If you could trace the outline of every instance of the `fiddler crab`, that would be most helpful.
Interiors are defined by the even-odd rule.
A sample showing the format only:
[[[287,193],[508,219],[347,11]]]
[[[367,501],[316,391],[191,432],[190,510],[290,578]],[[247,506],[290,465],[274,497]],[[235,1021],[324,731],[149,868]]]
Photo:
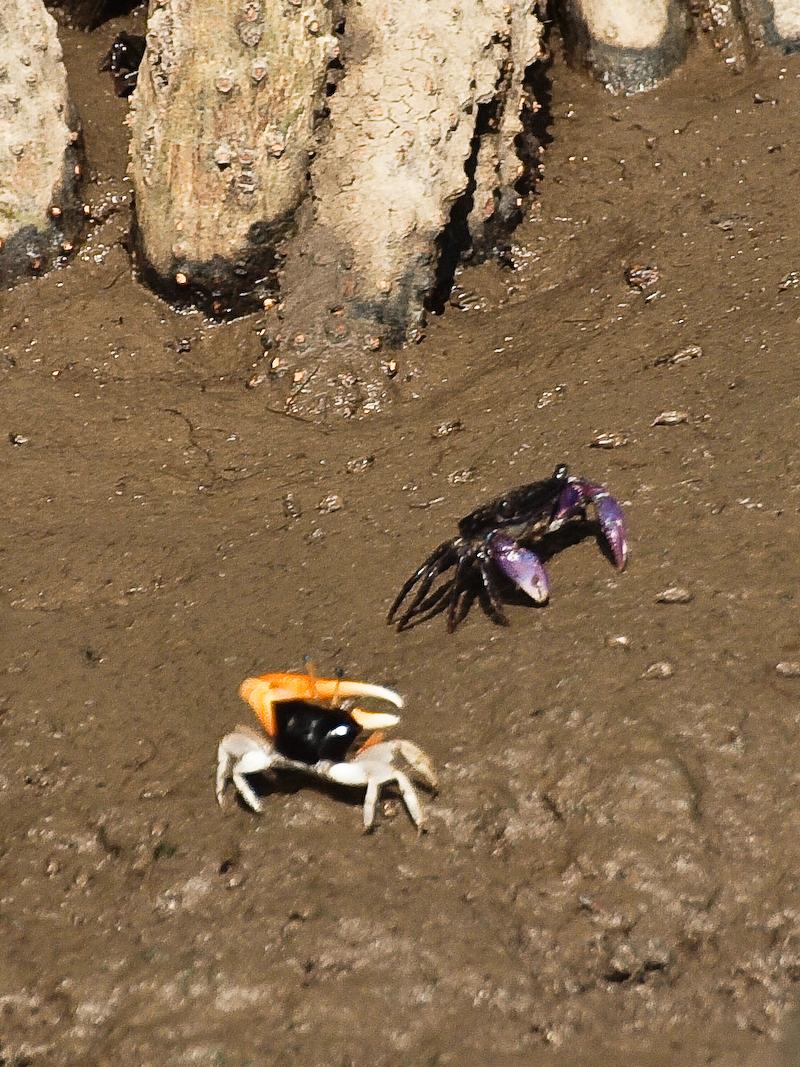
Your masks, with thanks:
[[[457,536],[440,544],[402,586],[388,613],[388,622],[395,622],[399,631],[405,628],[416,618],[448,607],[447,630],[452,633],[460,619],[462,596],[468,593],[477,576],[480,581],[478,590],[494,623],[506,625],[508,621],[502,607],[496,577],[498,571],[539,605],[549,598],[548,578],[541,560],[525,542],[555,531],[575,517],[585,519],[587,505],[593,505],[601,532],[617,568],[623,571],[627,557],[627,543],[622,508],[604,487],[582,478],[569,475],[567,465],[559,464],[549,478],[518,487],[477,508],[459,521]],[[456,568],[451,581],[430,594],[436,579],[451,568]],[[414,589],[414,593],[401,612],[401,607]]]
[[[102,59],[99,68],[100,72],[110,72],[114,80],[115,94],[119,97],[126,97],[132,94],[137,85],[138,73],[146,48],[146,38],[142,35],[129,34],[123,31],[116,36],[109,50]]]
[[[263,733],[242,725],[224,737],[219,744],[216,778],[216,797],[221,806],[226,785],[230,778],[244,801],[257,812],[264,810],[248,779],[249,774],[274,770],[300,771],[337,784],[366,788],[363,810],[364,830],[371,830],[381,786],[396,782],[413,823],[422,830],[423,814],[418,797],[409,775],[395,763],[399,756],[433,790],[438,783],[430,757],[413,742],[399,739],[384,741],[382,732],[371,733],[357,745],[364,732],[384,730],[400,722],[398,715],[364,709],[354,705],[354,698],[375,698],[403,708],[402,696],[383,686],[337,678],[320,678],[311,673],[270,673],[244,680],[238,693],[253,709],[263,728]]]

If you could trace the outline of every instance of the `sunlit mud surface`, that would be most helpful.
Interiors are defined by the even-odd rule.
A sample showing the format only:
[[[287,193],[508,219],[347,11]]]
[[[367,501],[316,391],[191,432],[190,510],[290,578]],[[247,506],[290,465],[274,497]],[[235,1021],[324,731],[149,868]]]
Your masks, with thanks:
[[[538,197],[512,243],[516,270],[494,263],[461,272],[453,299],[419,345],[396,354],[395,400],[377,416],[313,425],[281,414],[254,318],[221,325],[172,311],[131,280],[126,250],[125,107],[96,63],[121,23],[64,38],[94,175],[87,197],[99,221],[72,266],[1,295],[0,419],[4,500],[0,558],[0,1062],[9,1065],[552,1065],[770,1062],[800,979],[800,626],[798,622],[800,247],[797,214],[799,60],[766,58],[741,78],[728,74],[702,50],[663,89],[643,98],[616,99],[555,63],[550,146]],[[269,792],[264,817],[213,799],[213,769],[218,738],[249,715],[235,690],[252,672],[301,668],[308,654],[320,667],[396,686],[408,699],[401,732],[431,752],[441,772],[439,796],[425,798],[430,831],[419,838],[395,799],[383,805],[375,833],[360,833],[360,795],[291,778]],[[495,627],[477,604],[451,637],[441,615],[399,636],[383,619],[398,586],[467,510],[507,487],[545,476],[559,462],[612,488],[629,514],[632,558],[625,574],[615,573],[590,530],[548,560],[553,596],[546,608],[509,604],[510,627]]]

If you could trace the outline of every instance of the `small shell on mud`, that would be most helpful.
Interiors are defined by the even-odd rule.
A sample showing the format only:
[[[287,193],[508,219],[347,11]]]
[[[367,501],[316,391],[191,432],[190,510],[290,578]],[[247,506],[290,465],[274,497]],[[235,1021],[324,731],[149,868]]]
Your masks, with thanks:
[[[776,664],[775,670],[780,676],[790,678],[800,678],[800,662],[792,661],[782,661]]]
[[[690,416],[688,412],[676,410],[667,410],[659,414],[650,425],[655,426],[669,426],[681,424],[689,422]]]
[[[536,402],[536,407],[540,410],[552,403],[563,399],[566,389],[566,384],[562,383],[557,385],[552,389],[544,391],[538,398]]]
[[[338,494],[330,493],[325,496],[317,505],[317,510],[322,514],[328,514],[340,510],[343,506],[342,498]]]
[[[363,455],[365,456],[355,457],[347,461],[345,465],[346,472],[352,474],[362,472],[373,466],[375,459],[374,455]]]
[[[622,447],[630,443],[628,438],[624,433],[611,432],[606,433],[600,433],[595,436],[590,443],[589,447],[603,449],[612,449]]]
[[[638,264],[632,264],[625,269],[625,277],[628,283],[631,287],[642,291],[657,284],[660,278],[660,273],[658,267],[654,265]]]
[[[642,677],[649,680],[656,679],[666,679],[672,677],[674,673],[674,668],[673,663],[666,661],[658,661],[650,664],[644,672]]]
[[[459,418],[442,422],[432,431],[432,437],[436,439],[439,438],[444,438],[463,429],[463,423]]]
[[[656,598],[656,603],[669,604],[687,604],[693,600],[693,595],[690,590],[683,587],[674,586],[667,588],[658,594]]]
[[[285,516],[292,519],[299,519],[302,514],[301,508],[295,501],[293,493],[288,493],[283,497],[282,504],[282,509]]]
[[[450,485],[462,484],[472,480],[477,472],[475,467],[469,467],[461,470],[453,471],[447,476],[447,480]]]
[[[19,433],[10,432],[8,438],[10,443],[15,446],[22,446],[29,443],[29,437]]]
[[[703,355],[703,349],[698,345],[694,344],[690,344],[669,355],[665,355],[657,358],[654,362],[654,366],[677,366],[684,365]]]
[[[605,641],[606,646],[610,648],[620,648],[625,650],[629,650],[631,646],[630,638],[626,635],[615,635],[611,634],[606,636]]]

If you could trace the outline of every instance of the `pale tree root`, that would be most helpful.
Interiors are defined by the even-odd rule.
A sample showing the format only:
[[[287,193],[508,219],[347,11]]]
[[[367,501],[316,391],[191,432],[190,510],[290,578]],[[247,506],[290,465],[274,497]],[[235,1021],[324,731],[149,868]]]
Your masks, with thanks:
[[[550,5],[560,24],[570,59],[576,64],[588,66],[610,91],[632,93],[654,88],[681,64],[686,55],[695,25],[708,34],[730,69],[740,73],[755,57],[760,46],[777,48],[788,54],[800,50],[800,3],[796,0],[561,0]]]
[[[6,285],[17,278],[40,274],[56,263],[62,262],[72,253],[85,221],[79,190],[81,175],[81,141],[77,120],[69,104],[65,72],[54,20],[40,0],[5,0],[0,15],[0,233],[0,285]]]
[[[287,247],[281,274],[282,317],[272,328],[292,373],[286,377],[288,409],[317,415],[333,409],[344,415],[376,410],[391,387],[392,361],[381,354],[384,347],[419,335],[426,303],[439,285],[446,284],[444,264],[450,260],[450,280],[459,252],[487,253],[496,237],[519,219],[522,202],[519,188],[538,161],[538,145],[519,146],[530,126],[525,117],[538,106],[526,81],[530,67],[543,57],[542,24],[530,13],[530,3],[481,0],[458,6],[437,0],[420,7],[419,0],[393,0],[349,8],[342,55],[346,75],[329,101],[330,119],[311,165],[312,200],[299,237]]]
[[[337,60],[339,49],[333,8],[318,0],[301,6],[290,0],[218,0],[199,9],[189,0],[161,0],[152,4],[147,33],[147,50],[132,100],[131,176],[135,193],[137,265],[144,278],[171,299],[186,299],[217,315],[231,315],[260,308],[274,286],[274,271],[280,242],[293,231],[295,215],[307,193],[308,162],[316,145],[316,128],[325,103],[329,66]]]
[[[640,92],[652,88],[667,77],[685,58],[689,41],[689,19],[687,10],[676,0],[563,0],[558,9],[562,33],[572,61],[590,66],[601,81],[613,92]]]

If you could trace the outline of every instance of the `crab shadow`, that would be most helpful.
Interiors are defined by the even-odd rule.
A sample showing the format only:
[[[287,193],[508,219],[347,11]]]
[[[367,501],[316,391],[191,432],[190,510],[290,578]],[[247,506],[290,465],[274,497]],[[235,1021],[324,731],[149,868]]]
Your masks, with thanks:
[[[452,576],[439,583],[418,607],[411,618],[403,625],[402,629],[410,629],[443,613],[450,609],[454,595],[457,599],[453,617],[453,631],[466,618],[477,599],[485,615],[501,624],[495,617],[488,596],[476,568],[472,566],[460,590],[455,590],[455,580]],[[570,522],[558,530],[546,533],[531,543],[521,538],[520,543],[534,550],[543,565],[565,550],[593,536],[603,555],[611,565],[615,566],[614,558],[597,521],[586,519]],[[537,604],[495,566],[494,574],[500,599],[503,605],[517,606],[535,610],[545,607],[547,603]]]

